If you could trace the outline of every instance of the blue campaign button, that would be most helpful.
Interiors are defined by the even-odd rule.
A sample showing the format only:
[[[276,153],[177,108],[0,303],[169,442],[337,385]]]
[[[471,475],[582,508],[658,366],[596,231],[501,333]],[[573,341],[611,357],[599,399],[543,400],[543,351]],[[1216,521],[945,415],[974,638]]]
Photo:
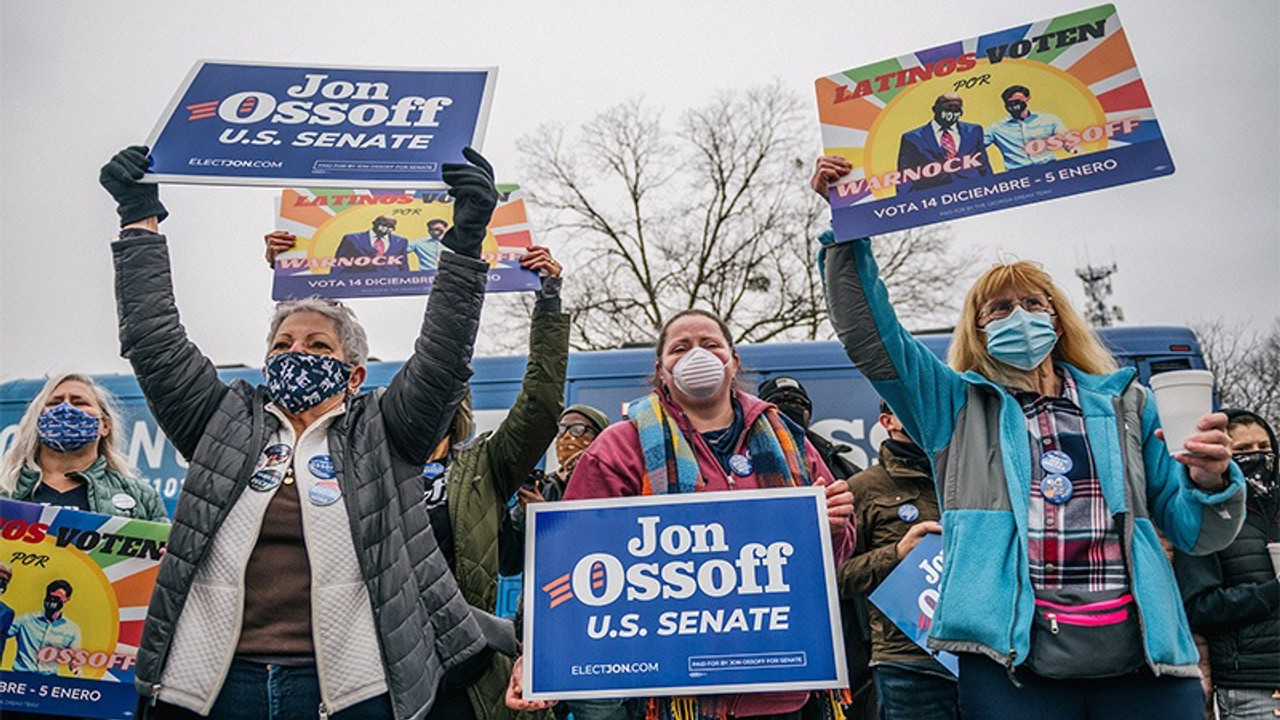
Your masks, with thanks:
[[[753,470],[753,463],[746,455],[740,454],[734,454],[729,459],[728,463],[732,471],[737,475],[743,477],[749,476]]]
[[[334,504],[341,496],[341,489],[337,482],[326,480],[315,483],[308,492],[308,498],[311,503],[316,506],[326,506]]]
[[[1047,502],[1059,505],[1065,503],[1072,497],[1074,489],[1072,481],[1062,475],[1049,475],[1042,480],[1040,486],[1041,495]]]
[[[911,503],[906,503],[898,508],[897,514],[900,519],[905,522],[913,522],[920,517],[920,512],[918,507]]]
[[[1051,450],[1043,454],[1040,460],[1040,464],[1046,473],[1053,475],[1064,475],[1072,470],[1074,464],[1070,456],[1063,452],[1058,450]]]
[[[434,480],[444,475],[446,467],[443,463],[433,461],[425,464],[421,475],[428,480]]]
[[[308,462],[308,470],[315,476],[322,479],[333,479],[335,475],[334,467],[331,455],[327,454],[320,454],[312,457]]]
[[[250,488],[258,492],[267,492],[279,486],[283,479],[284,473],[280,470],[276,468],[264,468],[254,473],[251,477],[249,484]]]

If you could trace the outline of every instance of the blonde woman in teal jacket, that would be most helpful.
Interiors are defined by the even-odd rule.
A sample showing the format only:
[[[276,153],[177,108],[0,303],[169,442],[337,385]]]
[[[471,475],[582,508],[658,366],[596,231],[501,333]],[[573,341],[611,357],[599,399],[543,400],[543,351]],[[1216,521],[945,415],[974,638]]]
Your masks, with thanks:
[[[163,502],[155,489],[139,479],[123,453],[122,421],[113,396],[90,377],[82,374],[68,373],[50,377],[29,405],[18,425],[13,443],[0,462],[0,497],[74,508],[91,512],[168,523],[168,517]]]
[[[966,296],[946,365],[899,325],[867,238],[837,245],[827,232],[820,257],[831,320],[847,353],[930,457],[941,504],[945,563],[928,646],[960,654],[960,709],[966,720],[1027,717],[1060,719],[1204,718],[1197,655],[1171,569],[1156,536],[1158,526],[1182,552],[1202,555],[1231,543],[1244,517],[1243,477],[1232,462],[1222,413],[1206,415],[1180,455],[1170,456],[1154,404],[1132,368],[1120,369],[1045,271],[1031,262],[996,265],[980,278]],[[825,197],[828,184],[852,170],[842,157],[822,157],[812,187]]]

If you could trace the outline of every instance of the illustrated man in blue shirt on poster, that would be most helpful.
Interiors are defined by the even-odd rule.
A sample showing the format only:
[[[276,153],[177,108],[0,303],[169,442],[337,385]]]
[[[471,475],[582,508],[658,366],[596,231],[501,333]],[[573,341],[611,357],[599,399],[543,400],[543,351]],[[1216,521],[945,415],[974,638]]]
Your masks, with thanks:
[[[5,637],[17,637],[17,649],[12,671],[54,675],[58,672],[58,661],[43,662],[38,659],[39,650],[46,647],[61,649],[81,649],[82,635],[78,625],[63,615],[64,607],[70,600],[73,590],[70,583],[62,579],[56,579],[47,586],[42,612],[29,613],[18,617],[6,631]],[[67,663],[73,673],[78,670],[78,663]]]
[[[1055,135],[1063,135],[1069,130],[1057,116],[1046,112],[1032,112],[1028,105],[1032,93],[1027,87],[1020,85],[1011,85],[1000,94],[1009,116],[992,124],[985,131],[984,142],[988,145],[994,144],[1002,154],[1006,170],[1051,162],[1057,159],[1053,150],[1045,149],[1035,153],[1028,153],[1026,147],[1029,142],[1048,138]],[[1077,144],[1067,144],[1067,151],[1074,154],[1078,151]]]
[[[429,237],[416,240],[409,245],[409,252],[418,258],[418,271],[437,271],[442,240],[449,227],[449,222],[441,218],[432,218],[426,222]]]

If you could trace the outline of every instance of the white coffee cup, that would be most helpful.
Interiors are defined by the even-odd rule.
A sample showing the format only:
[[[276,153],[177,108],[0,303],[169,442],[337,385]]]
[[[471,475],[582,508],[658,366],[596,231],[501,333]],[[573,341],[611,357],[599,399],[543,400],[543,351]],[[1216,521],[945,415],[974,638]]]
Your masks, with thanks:
[[[1184,447],[1185,441],[1197,432],[1197,425],[1200,418],[1212,411],[1212,395],[1214,380],[1212,373],[1206,370],[1178,370],[1151,375],[1150,386],[1153,391],[1165,441],[1172,456],[1189,452]]]
[[[1280,542],[1267,543],[1267,548],[1270,555],[1270,559],[1273,567],[1273,571],[1280,577]]]

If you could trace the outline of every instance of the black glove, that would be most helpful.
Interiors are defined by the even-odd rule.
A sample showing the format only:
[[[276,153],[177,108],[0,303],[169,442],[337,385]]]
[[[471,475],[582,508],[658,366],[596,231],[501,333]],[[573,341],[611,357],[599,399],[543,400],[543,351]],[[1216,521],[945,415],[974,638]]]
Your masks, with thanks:
[[[100,171],[100,183],[118,203],[117,211],[121,219],[121,227],[154,216],[162,222],[169,214],[159,199],[157,184],[143,184],[138,182],[150,165],[149,148],[145,146],[131,146],[117,153]]]
[[[453,225],[442,238],[442,244],[459,255],[477,258],[481,256],[482,243],[498,199],[492,166],[481,155],[470,147],[465,147],[462,153],[469,163],[445,163],[442,168],[442,177],[449,186],[448,194],[454,198]]]

